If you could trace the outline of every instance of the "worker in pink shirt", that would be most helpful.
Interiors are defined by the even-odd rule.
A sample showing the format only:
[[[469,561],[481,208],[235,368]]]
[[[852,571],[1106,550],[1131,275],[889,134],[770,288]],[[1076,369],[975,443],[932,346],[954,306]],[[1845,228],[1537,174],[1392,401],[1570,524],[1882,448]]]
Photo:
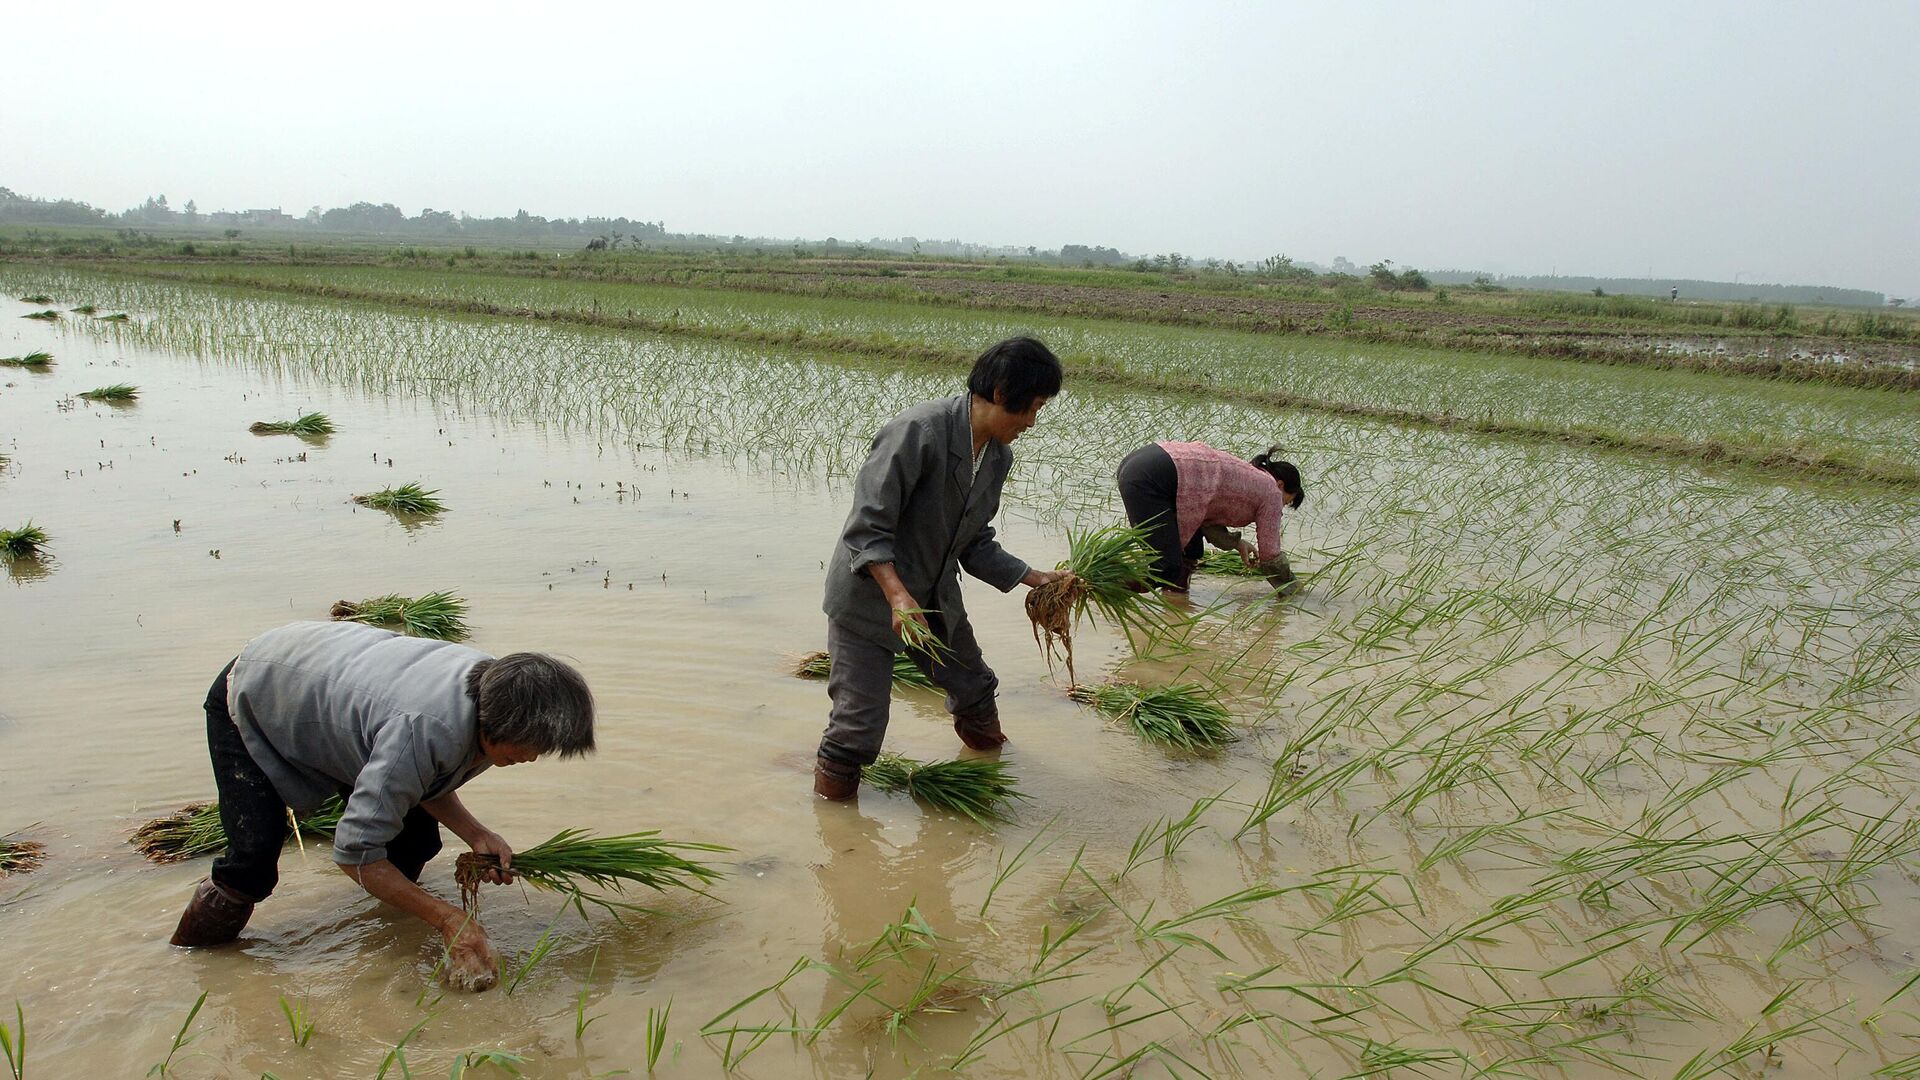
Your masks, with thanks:
[[[1300,507],[1305,497],[1299,470],[1292,462],[1277,459],[1278,446],[1246,460],[1199,442],[1160,441],[1130,452],[1122,461],[1115,476],[1130,524],[1148,528],[1150,542],[1159,554],[1154,569],[1172,590],[1184,592],[1203,551],[1203,539],[1224,550],[1237,550],[1249,566],[1263,571],[1277,591],[1290,591],[1295,580],[1281,545],[1283,512]],[[1231,530],[1251,524],[1256,528],[1257,546]]]

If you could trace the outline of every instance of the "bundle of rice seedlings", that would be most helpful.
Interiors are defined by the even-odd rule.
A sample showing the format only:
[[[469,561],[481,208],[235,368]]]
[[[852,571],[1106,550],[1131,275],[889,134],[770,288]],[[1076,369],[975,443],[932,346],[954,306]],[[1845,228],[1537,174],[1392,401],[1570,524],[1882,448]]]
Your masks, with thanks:
[[[89,400],[115,402],[127,402],[138,398],[138,388],[130,384],[116,383],[83,392],[78,396]]]
[[[45,858],[45,846],[35,841],[13,839],[14,834],[0,836],[0,877],[32,871],[42,864]]]
[[[1062,645],[1070,684],[1075,682],[1071,633],[1076,618],[1097,612],[1131,636],[1132,631],[1149,629],[1150,612],[1165,611],[1165,603],[1153,591],[1166,583],[1152,569],[1157,556],[1147,539],[1147,528],[1115,524],[1085,532],[1069,532],[1069,556],[1057,568],[1073,574],[1028,591],[1025,603],[1037,643],[1043,648],[1051,671],[1056,641]]]
[[[20,302],[32,304],[49,304],[53,302],[53,298],[47,294],[39,293],[19,297]]]
[[[90,303],[86,303],[69,309],[74,313],[90,316],[94,315],[98,311],[97,306]]]
[[[43,369],[51,365],[53,360],[52,354],[43,350],[35,350],[22,356],[8,357],[0,357],[0,366],[6,366],[28,368]]]
[[[1198,572],[1217,575],[1253,578],[1264,578],[1263,572],[1247,563],[1237,551],[1225,551],[1209,550],[1201,559],[1197,568]]]
[[[18,529],[0,529],[0,559],[9,562],[37,557],[43,554],[42,548],[50,541],[48,534],[30,520]]]
[[[150,861],[165,864],[218,853],[226,849],[227,839],[220,821],[218,802],[200,802],[186,805],[173,813],[144,823],[130,837],[129,842]],[[344,811],[344,801],[333,795],[314,812],[298,822],[300,832],[324,838],[330,838]]]
[[[98,321],[115,322],[123,322],[128,321],[129,315],[123,312],[97,316]]]
[[[1190,683],[1153,688],[1117,680],[1098,686],[1073,686],[1068,692],[1071,699],[1091,706],[1129,728],[1139,737],[1185,750],[1201,750],[1218,748],[1236,739],[1229,714],[1203,686]]]
[[[27,314],[22,316],[23,318],[47,321],[57,321],[61,319],[60,313],[54,310],[49,309],[41,311]]]
[[[934,685],[906,653],[895,653],[892,662],[892,680],[895,685],[918,689],[935,689]],[[826,651],[807,654],[796,663],[793,673],[796,677],[814,679],[825,679],[831,674],[831,657]]]
[[[707,896],[703,887],[723,877],[722,871],[677,853],[682,852],[720,853],[733,850],[720,845],[662,840],[654,830],[598,838],[581,829],[564,829],[546,842],[513,854],[511,874],[535,887],[569,895],[584,917],[584,903],[591,903],[618,917],[619,910],[645,910],[636,905],[586,891],[585,885],[618,892],[632,883],[659,891],[678,886]],[[477,907],[479,887],[501,865],[495,856],[466,851],[456,859],[456,877],[464,907],[471,911]]]
[[[422,516],[444,512],[446,505],[436,498],[438,489],[425,489],[416,483],[409,483],[398,487],[391,487],[372,493],[352,496],[352,501],[372,508]]]
[[[336,601],[329,614],[335,620],[360,622],[394,628],[409,636],[461,642],[472,632],[465,621],[467,602],[449,592],[439,591],[426,594],[416,599],[393,594],[365,599],[358,602]]]
[[[310,412],[292,420],[269,422],[256,422],[249,427],[249,431],[256,434],[290,434],[312,436],[327,435],[333,433],[336,429],[332,421],[321,412]]]
[[[882,791],[904,792],[933,807],[958,812],[980,824],[1008,820],[1013,800],[1030,798],[1017,789],[1017,780],[1008,772],[1006,763],[996,759],[965,759],[925,762],[888,752],[863,769],[863,779]]]

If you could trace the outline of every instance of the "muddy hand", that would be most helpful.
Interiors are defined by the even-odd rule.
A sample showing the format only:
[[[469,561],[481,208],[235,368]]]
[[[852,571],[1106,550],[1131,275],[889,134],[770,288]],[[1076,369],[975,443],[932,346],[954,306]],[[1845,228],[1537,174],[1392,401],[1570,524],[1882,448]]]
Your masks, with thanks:
[[[499,976],[498,965],[486,933],[477,922],[469,920],[444,935],[447,944],[446,981],[457,989],[473,992],[484,991],[496,985]]]
[[[499,869],[491,869],[485,872],[485,879],[496,884],[507,884],[514,880],[514,876],[510,869],[512,863],[513,851],[506,841],[496,833],[488,831],[475,839],[471,846],[476,854],[493,856],[499,865]]]

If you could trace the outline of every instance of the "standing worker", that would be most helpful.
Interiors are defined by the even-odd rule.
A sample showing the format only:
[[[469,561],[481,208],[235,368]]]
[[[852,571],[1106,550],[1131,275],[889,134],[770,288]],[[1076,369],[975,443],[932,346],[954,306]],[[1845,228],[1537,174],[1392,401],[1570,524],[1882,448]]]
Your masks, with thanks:
[[[1283,512],[1301,506],[1305,496],[1299,471],[1293,463],[1277,458],[1277,446],[1246,461],[1201,442],[1161,441],[1130,452],[1121,463],[1115,477],[1130,524],[1149,528],[1149,541],[1158,554],[1154,571],[1173,591],[1184,592],[1203,552],[1203,539],[1224,550],[1237,550],[1248,566],[1262,571],[1277,591],[1289,591],[1295,579],[1282,548]],[[1250,524],[1257,526],[1257,547],[1230,530]]]
[[[487,767],[524,763],[550,752],[569,758],[593,751],[593,700],[584,679],[569,665],[544,654],[516,653],[499,658],[450,642],[412,638],[353,622],[298,622],[255,637],[217,677],[205,701],[209,747],[228,847],[196,889],[171,940],[176,946],[201,947],[231,943],[277,883],[277,863],[290,830],[289,813],[309,814],[331,795],[345,794],[345,808],[334,834],[333,861],[371,895],[434,926],[447,943],[449,981],[463,989],[485,990],[497,980],[496,964],[485,932],[473,917],[417,885],[423,866],[441,850],[440,825],[447,826],[476,852],[498,858],[497,881],[511,880],[512,848],[465,809],[456,790]]]
[[[915,405],[881,427],[856,478],[852,508],[830,559],[823,608],[828,618],[830,719],[817,751],[814,791],[823,798],[842,801],[856,795],[862,768],[877,759],[889,721],[893,656],[904,650],[944,693],[957,736],[972,750],[994,750],[1006,741],[998,720],[995,674],[985,663],[961,601],[960,569],[1006,593],[1019,583],[1035,588],[1066,573],[1036,569],[1005,551],[994,538],[993,521],[1012,461],[1011,442],[1033,425],[1041,408],[1061,390],[1063,367],[1044,343],[1020,336],[993,345],[974,362],[965,394]],[[944,646],[936,656],[905,648],[900,629],[909,620],[930,629]]]

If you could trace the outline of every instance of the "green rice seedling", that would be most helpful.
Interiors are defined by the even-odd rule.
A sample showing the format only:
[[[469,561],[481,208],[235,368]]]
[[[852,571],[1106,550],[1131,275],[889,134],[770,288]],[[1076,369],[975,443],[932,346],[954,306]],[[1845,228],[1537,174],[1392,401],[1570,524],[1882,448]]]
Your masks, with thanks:
[[[881,791],[906,793],[936,808],[957,812],[981,824],[1007,820],[1013,800],[1030,798],[1017,789],[1015,777],[1008,773],[1006,763],[998,760],[968,759],[926,762],[891,753],[882,755],[863,770],[863,777]]]
[[[581,829],[564,829],[545,842],[514,854],[510,873],[536,887],[567,895],[584,916],[583,902],[593,904],[617,916],[618,909],[644,910],[585,890],[586,885],[619,891],[630,883],[661,891],[674,886],[705,895],[703,887],[724,876],[721,871],[678,853],[724,853],[733,849],[713,844],[665,841],[652,830],[599,838]],[[456,861],[456,880],[460,887],[463,905],[471,911],[477,907],[479,886],[501,867],[495,856],[466,851]]]
[[[227,847],[227,838],[220,820],[218,802],[191,803],[170,814],[144,823],[129,837],[129,842],[147,858],[155,863],[166,864],[219,853]],[[344,802],[338,795],[331,797],[312,814],[299,820],[299,832],[321,838],[330,838],[345,809]]]
[[[54,356],[49,352],[42,350],[35,350],[21,356],[11,357],[0,357],[0,366],[18,367],[39,370],[43,370],[52,365]]]
[[[590,959],[589,969],[576,995],[575,1006],[575,1031],[576,1041],[582,1040],[586,1029],[595,1021],[602,1018],[601,1014],[588,1015],[586,1009],[598,958],[599,950],[596,946]]]
[[[672,1001],[671,996],[663,1008],[656,1010],[650,1005],[646,1019],[645,1043],[647,1055],[647,1070],[650,1075],[654,1072],[665,1048]]]
[[[558,943],[558,939],[554,935],[560,917],[565,914],[567,905],[563,904],[552,922],[543,931],[525,960],[504,980],[506,985],[505,992],[510,997],[524,979],[544,960]]]
[[[24,318],[45,321],[57,321],[61,319],[60,313],[51,309],[41,311],[27,314],[22,316]]]
[[[0,529],[0,561],[11,561],[37,558],[43,554],[43,549],[50,539],[47,533],[29,520],[19,528],[10,530]]]
[[[409,483],[396,487],[389,487],[376,492],[352,496],[352,501],[368,507],[403,514],[422,516],[437,514],[446,510],[445,504],[435,497],[438,489],[425,489],[417,483]]]
[[[434,1016],[430,1014],[414,1024],[397,1042],[384,1057],[376,1074],[376,1080],[385,1080],[394,1066],[399,1066],[401,1078],[408,1078],[412,1075],[405,1056],[405,1049],[411,1040]]]
[[[1082,532],[1069,530],[1069,556],[1056,567],[1071,574],[1030,590],[1024,600],[1035,638],[1052,666],[1057,641],[1063,650],[1070,684],[1075,683],[1071,631],[1079,616],[1096,612],[1127,633],[1151,628],[1150,612],[1165,613],[1165,605],[1152,591],[1165,583],[1152,571],[1157,555],[1147,540],[1147,529],[1116,524]]]
[[[90,316],[94,315],[98,309],[96,305],[88,303],[71,308],[70,311],[74,313]]]
[[[166,1057],[149,1069],[147,1075],[164,1078],[172,1074],[173,1062],[179,1051],[198,1038],[198,1034],[188,1035],[189,1029],[203,1006],[208,995],[208,991],[203,991],[196,1000],[173,1038]]]
[[[321,412],[310,412],[291,420],[268,422],[256,422],[249,427],[249,431],[255,434],[290,434],[306,436],[322,436],[334,433],[337,429],[331,420]]]
[[[936,660],[948,654],[950,650],[924,619],[926,615],[934,613],[920,608],[899,608],[900,635],[905,649],[919,652]],[[921,616],[916,619],[909,616]]]
[[[129,320],[129,314],[122,312],[118,312],[96,317],[97,321],[106,322],[125,322]]]
[[[892,681],[897,686],[906,688],[931,690],[936,688],[930,678],[916,665],[911,657],[904,653],[896,653],[893,658],[892,671]],[[824,679],[831,674],[831,658],[828,653],[821,651],[807,654],[796,663],[793,673],[797,678]]]
[[[1198,684],[1186,683],[1160,687],[1146,687],[1126,681],[1115,681],[1096,686],[1075,685],[1067,692],[1074,701],[1089,705],[1125,726],[1141,738],[1186,750],[1216,749],[1236,739],[1230,715],[1209,690]]]
[[[129,402],[135,400],[139,393],[138,388],[130,384],[118,383],[104,386],[80,393],[79,397],[95,401],[118,402]]]
[[[54,302],[52,296],[42,293],[35,293],[19,297],[20,302],[25,303],[46,305]]]
[[[468,610],[465,600],[448,592],[438,591],[426,594],[416,599],[393,594],[364,599],[358,602],[338,601],[330,608],[331,619],[342,621],[352,621],[395,628],[409,636],[459,642],[470,635],[471,629],[465,620]]]
[[[501,1050],[467,1051],[456,1059],[450,1073],[450,1080],[460,1080],[473,1070],[482,1066],[493,1066],[513,1076],[521,1076],[519,1067],[528,1061],[524,1056]]]
[[[27,1046],[27,1035],[23,1007],[16,999],[16,1019],[14,1028],[10,1030],[4,1022],[0,1022],[0,1052],[9,1068],[13,1080],[23,1080]]]
[[[284,995],[278,998],[279,1007],[288,1022],[291,1036],[296,1045],[303,1048],[308,1045],[314,1033],[315,1022],[309,1011],[308,1003],[304,1001],[297,1005],[290,1002]]]
[[[1237,551],[1227,551],[1209,550],[1202,556],[1196,570],[1201,573],[1224,576],[1252,578],[1261,578],[1265,576],[1263,572],[1247,563]]]

